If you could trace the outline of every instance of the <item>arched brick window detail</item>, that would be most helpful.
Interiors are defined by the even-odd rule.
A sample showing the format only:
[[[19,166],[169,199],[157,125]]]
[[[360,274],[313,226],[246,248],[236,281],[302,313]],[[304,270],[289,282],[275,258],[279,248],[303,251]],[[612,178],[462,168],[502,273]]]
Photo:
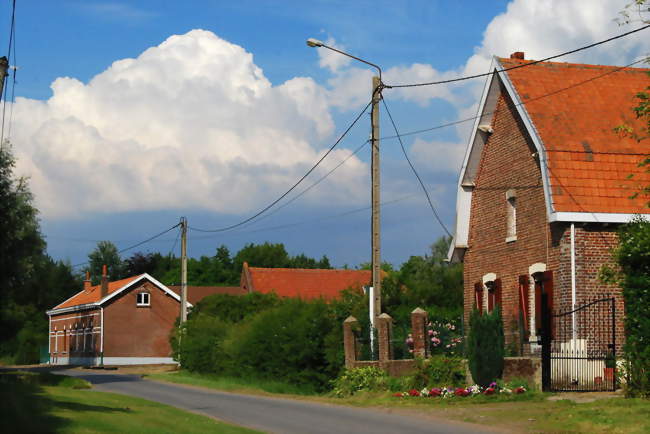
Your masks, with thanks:
[[[495,280],[486,284],[488,291],[488,312],[490,312],[497,306],[502,306],[502,290],[501,279],[495,279]]]
[[[520,275],[519,278],[519,288],[518,292],[519,298],[519,314],[523,323],[523,328],[525,332],[529,332],[530,327],[530,323],[528,318],[530,306],[529,295],[529,286],[530,284],[528,275]]]
[[[482,313],[483,311],[483,286],[482,282],[478,282],[474,284],[475,294],[475,305],[478,310]]]

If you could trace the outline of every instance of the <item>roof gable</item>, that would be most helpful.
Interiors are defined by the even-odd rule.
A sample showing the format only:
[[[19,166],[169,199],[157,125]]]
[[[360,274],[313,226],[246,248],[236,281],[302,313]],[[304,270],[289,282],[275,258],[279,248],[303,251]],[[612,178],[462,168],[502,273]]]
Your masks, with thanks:
[[[495,73],[487,80],[461,170],[458,185],[455,234],[448,256],[450,260],[462,260],[462,253],[468,244],[471,199],[483,147],[488,138],[498,97],[503,90],[509,95],[538,153],[542,175],[548,222],[559,221],[618,223],[629,221],[635,213],[649,213],[642,199],[633,200],[629,199],[639,185],[650,185],[650,175],[637,165],[648,154],[641,144],[630,138],[622,137],[613,132],[614,127],[623,123],[640,126],[631,109],[638,104],[633,95],[650,85],[649,69],[545,62],[503,72],[507,68],[531,62],[517,59],[504,59],[495,57],[490,68]]]
[[[313,269],[267,268],[247,267],[252,284],[250,289],[257,292],[268,293],[274,292],[281,297],[298,297],[304,299],[324,298],[331,299],[338,297],[341,291],[350,288],[360,291],[364,285],[368,285],[371,279],[371,270],[347,270]]]
[[[98,307],[132,287],[143,280],[147,280],[180,302],[180,296],[147,273],[139,275],[130,277],[116,281],[108,282],[108,293],[103,299],[101,296],[101,285],[92,286],[87,290],[83,290],[74,295],[67,300],[51,309],[46,313],[50,314],[95,307]],[[190,308],[192,303],[187,303]]]

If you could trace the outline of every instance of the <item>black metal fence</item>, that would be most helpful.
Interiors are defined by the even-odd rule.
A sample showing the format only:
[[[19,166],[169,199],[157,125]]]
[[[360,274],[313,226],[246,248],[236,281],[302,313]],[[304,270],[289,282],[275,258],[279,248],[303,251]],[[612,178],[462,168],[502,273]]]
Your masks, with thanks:
[[[555,391],[613,391],[617,388],[616,371],[616,306],[614,297],[604,297],[587,302],[578,307],[553,313],[547,307],[546,294],[542,294],[542,383],[544,390]]]

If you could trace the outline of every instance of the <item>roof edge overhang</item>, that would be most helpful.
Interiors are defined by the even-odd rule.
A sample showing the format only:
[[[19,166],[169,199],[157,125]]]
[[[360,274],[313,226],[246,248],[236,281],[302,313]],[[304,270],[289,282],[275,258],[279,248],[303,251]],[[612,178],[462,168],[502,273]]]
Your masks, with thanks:
[[[458,183],[458,191],[456,211],[456,222],[455,233],[448,254],[448,260],[452,262],[461,262],[469,243],[469,228],[472,194],[482,151],[490,133],[479,130],[479,126],[485,124],[491,124],[500,92],[500,84],[502,84],[512,101],[538,153],[548,221],[556,214],[553,208],[547,166],[547,159],[543,143],[523,103],[503,66],[497,57],[493,55],[490,70],[494,72],[486,82],[481,99],[477,115],[462,165]]]
[[[553,212],[549,218],[549,222],[587,223],[618,224],[629,223],[637,216],[641,214],[625,213],[603,213],[581,212]]]
[[[45,312],[49,315],[58,314],[84,310],[100,307],[107,302],[142,280],[148,280],[162,290],[168,295],[180,302],[180,296],[146,272],[135,279],[109,294],[98,302],[73,306],[57,309],[52,309]],[[186,302],[189,308],[193,307],[192,303]]]

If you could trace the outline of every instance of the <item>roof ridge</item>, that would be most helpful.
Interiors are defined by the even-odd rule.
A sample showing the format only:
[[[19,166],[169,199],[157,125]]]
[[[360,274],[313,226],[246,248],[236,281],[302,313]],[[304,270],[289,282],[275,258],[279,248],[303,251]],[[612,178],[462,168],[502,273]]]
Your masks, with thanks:
[[[622,70],[631,70],[639,72],[646,72],[650,71],[650,68],[643,68],[623,66],[610,65],[596,64],[582,63],[566,62],[544,61],[538,61],[534,59],[519,59],[507,58],[495,56],[499,61],[514,62],[512,63],[527,64],[537,62],[531,66],[549,64],[571,67],[591,67],[595,69],[598,68],[621,69]]]

